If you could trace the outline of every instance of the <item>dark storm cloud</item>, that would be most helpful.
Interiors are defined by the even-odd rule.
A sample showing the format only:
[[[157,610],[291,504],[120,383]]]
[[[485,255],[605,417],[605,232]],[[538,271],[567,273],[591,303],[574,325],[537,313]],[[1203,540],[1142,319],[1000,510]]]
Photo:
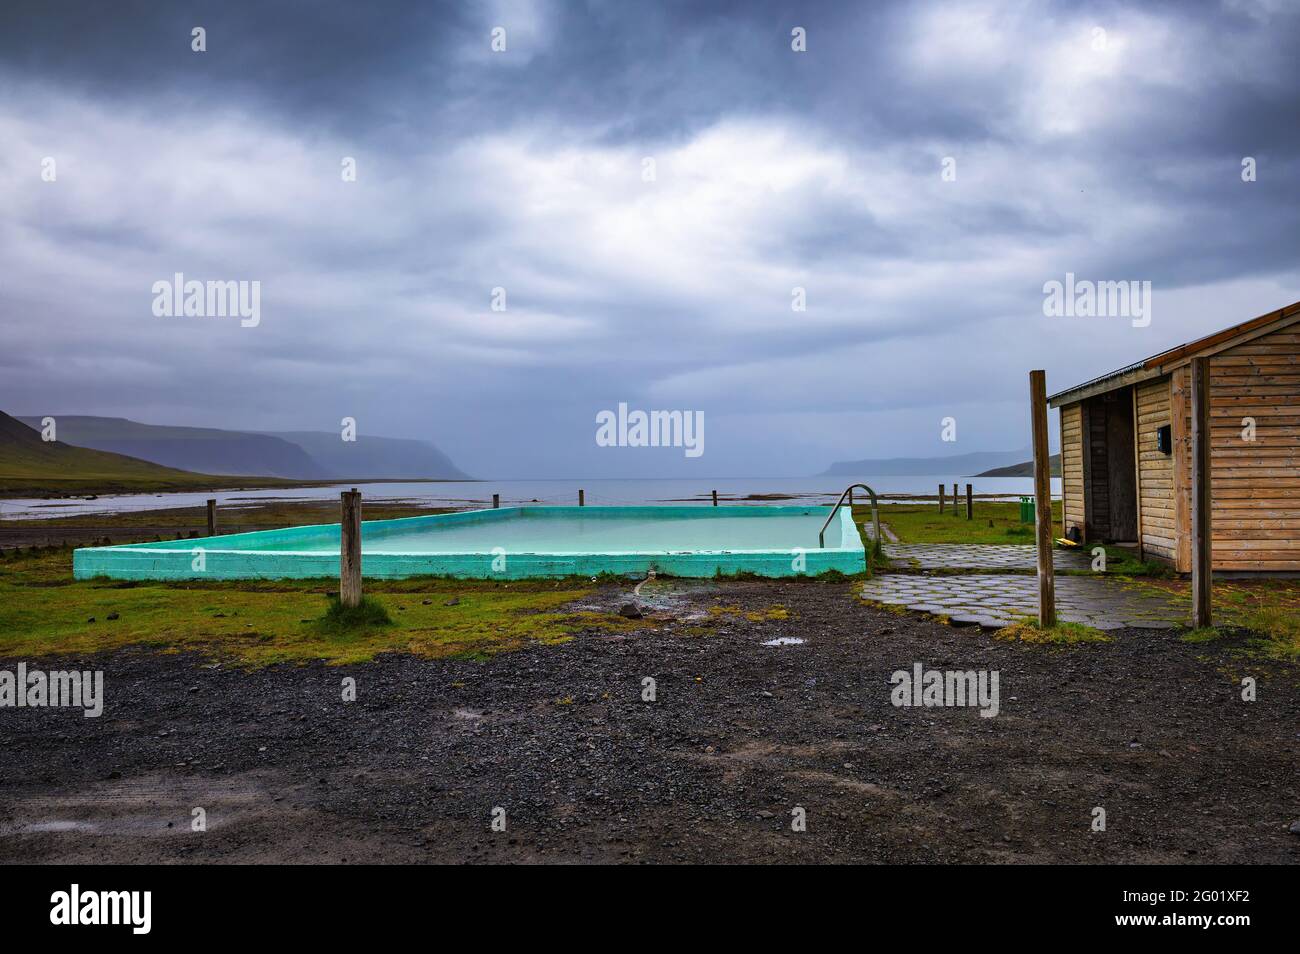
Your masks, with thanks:
[[[374,432],[436,438],[469,470],[485,474],[644,473],[648,461],[594,448],[594,413],[619,403],[705,409],[711,425],[705,459],[651,458],[654,472],[813,471],[835,456],[937,453],[1024,444],[1023,371],[1044,365],[1060,387],[1300,297],[1293,237],[1300,233],[1300,91],[1293,68],[1300,15],[1283,2],[1117,3],[498,3],[6,3],[0,19],[0,320],[0,409],[117,414],[164,422],[271,428],[331,428],[346,413]],[[266,318],[257,329],[153,318],[149,287],[179,270],[194,278],[262,280]],[[1150,280],[1158,291],[1152,328],[1044,319],[1041,284],[1070,272],[1098,279]],[[963,445],[938,445],[938,418],[958,414]],[[490,52],[492,27],[507,28],[508,53]],[[207,29],[207,53],[190,52],[191,27]],[[340,182],[342,157],[358,160],[358,182]],[[808,53],[790,51],[792,27],[807,29]],[[59,161],[57,184],[39,178],[45,156]],[[1258,161],[1258,182],[1240,180],[1242,157]],[[509,293],[506,313],[488,307],[495,286]],[[791,312],[792,288],[806,289],[808,311]],[[957,181],[940,180],[943,158],[956,159]],[[656,161],[656,182],[642,182],[644,159]]]

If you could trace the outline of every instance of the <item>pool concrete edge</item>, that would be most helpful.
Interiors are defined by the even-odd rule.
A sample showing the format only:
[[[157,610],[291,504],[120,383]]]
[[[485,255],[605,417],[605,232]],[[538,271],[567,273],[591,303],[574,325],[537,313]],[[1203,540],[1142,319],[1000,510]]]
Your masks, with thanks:
[[[840,509],[826,530],[828,547],[808,549],[566,552],[364,553],[364,541],[430,523],[485,522],[523,516],[525,512],[559,518],[579,510],[586,519],[629,515],[702,519],[723,516],[758,518],[829,512],[829,508],[808,506],[648,507],[513,507],[363,522],[363,575],[372,579],[402,579],[421,576],[498,579],[552,578],[601,574],[643,575],[651,569],[662,575],[699,578],[749,573],[765,577],[815,576],[832,571],[851,575],[865,571],[866,550],[847,506]],[[73,554],[74,579],[181,580],[338,579],[338,554],[252,549],[265,541],[290,547],[296,542],[335,545],[341,531],[336,523],[183,540],[76,549]]]

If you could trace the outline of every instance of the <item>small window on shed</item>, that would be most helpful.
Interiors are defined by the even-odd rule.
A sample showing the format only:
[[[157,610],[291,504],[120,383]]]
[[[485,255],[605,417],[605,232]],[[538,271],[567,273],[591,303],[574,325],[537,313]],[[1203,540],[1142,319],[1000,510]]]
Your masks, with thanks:
[[[1171,425],[1165,425],[1158,428],[1156,433],[1158,450],[1165,455],[1172,455]]]

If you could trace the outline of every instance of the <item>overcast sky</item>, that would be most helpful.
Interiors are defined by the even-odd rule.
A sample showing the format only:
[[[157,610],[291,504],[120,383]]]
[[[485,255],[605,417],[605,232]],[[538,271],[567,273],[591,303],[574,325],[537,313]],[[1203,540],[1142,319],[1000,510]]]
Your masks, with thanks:
[[[488,477],[793,475],[819,472],[835,459],[957,453],[1028,445],[1027,370],[1045,367],[1051,391],[1300,299],[1300,4],[1283,0],[1147,3],[773,3],[525,2],[471,3],[5,2],[0,8],[0,410],[25,414],[84,413],[243,429],[335,429],[350,415],[363,433],[433,439],[466,471]],[[618,406],[704,411],[706,453],[596,446],[596,413]],[[261,282],[261,322],[154,316],[152,286],[180,271],[187,279]],[[1115,317],[1046,318],[1043,285],[1070,272],[1082,279],[1152,282],[1150,326]],[[957,419],[957,442],[941,442],[942,418]],[[206,29],[206,52],[192,51],[192,28]],[[1256,182],[1242,181],[1243,157],[1255,159]],[[505,28],[505,52],[492,51],[493,28]],[[806,289],[806,311],[792,309],[793,288]],[[506,311],[491,309],[495,287],[506,289]],[[356,159],[356,182],[343,179],[344,156]],[[806,31],[806,52],[791,49],[795,27]]]

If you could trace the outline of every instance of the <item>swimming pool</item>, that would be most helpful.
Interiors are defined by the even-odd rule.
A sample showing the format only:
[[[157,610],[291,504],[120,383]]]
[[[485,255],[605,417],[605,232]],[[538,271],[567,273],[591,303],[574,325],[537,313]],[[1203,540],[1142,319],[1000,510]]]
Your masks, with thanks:
[[[392,579],[426,575],[511,579],[611,573],[644,575],[650,568],[665,575],[701,577],[746,572],[769,577],[861,572],[865,567],[865,548],[847,507],[840,508],[826,531],[824,549],[817,536],[831,510],[819,506],[640,507],[515,507],[366,522],[362,523],[362,569],[364,577]],[[331,524],[154,543],[75,549],[74,578],[157,579],[221,579],[338,578],[341,527]]]

